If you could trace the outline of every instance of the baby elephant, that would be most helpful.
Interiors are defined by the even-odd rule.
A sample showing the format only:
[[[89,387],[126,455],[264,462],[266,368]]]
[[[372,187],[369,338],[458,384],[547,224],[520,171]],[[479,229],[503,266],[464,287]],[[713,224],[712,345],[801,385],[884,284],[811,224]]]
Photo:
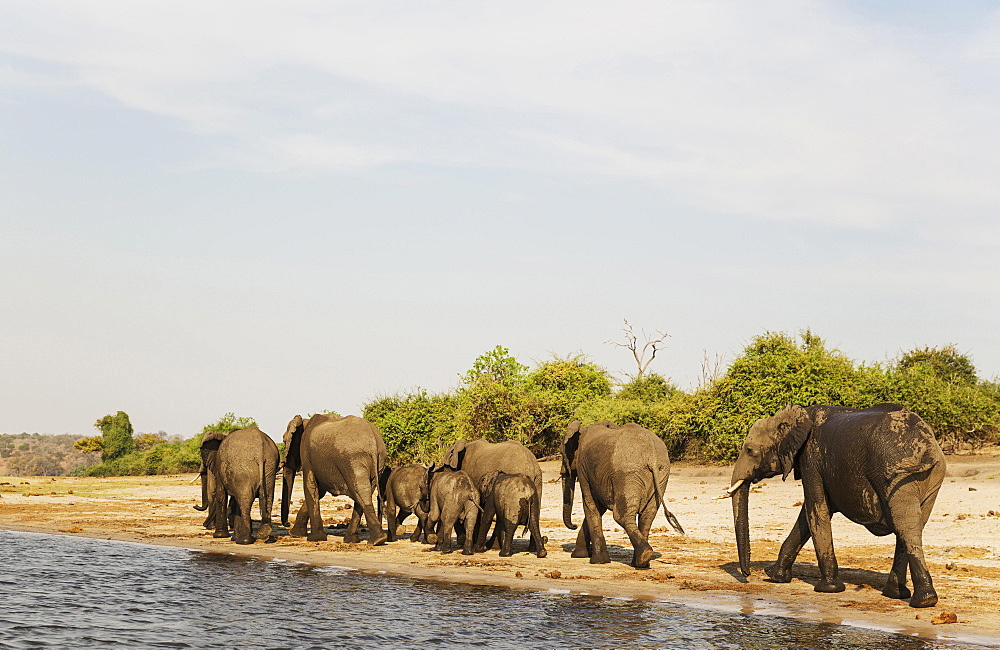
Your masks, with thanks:
[[[512,543],[517,526],[524,525],[526,530],[530,531],[532,538],[539,541],[536,552],[538,558],[544,558],[547,554],[544,544],[548,539],[541,536],[539,528],[540,506],[540,499],[533,480],[524,474],[508,474],[498,470],[487,474],[481,479],[480,490],[483,500],[483,511],[482,524],[477,545],[477,551],[492,547],[498,535],[501,543],[500,557],[508,557],[513,554]],[[489,523],[495,514],[496,518],[496,526],[488,544],[483,544]]]
[[[393,470],[390,474],[385,488],[386,500],[387,534],[389,543],[397,540],[396,530],[411,513],[416,515],[418,520],[415,530],[409,538],[412,543],[420,540],[421,533],[425,531],[427,515],[426,505],[422,505],[428,499],[427,469],[422,465],[416,464]]]
[[[428,543],[435,543],[435,550],[450,552],[452,545],[451,537],[453,528],[458,529],[458,541],[463,547],[462,555],[473,555],[473,533],[481,507],[479,503],[480,495],[466,471],[452,469],[434,464],[428,471],[430,505],[426,527]]]

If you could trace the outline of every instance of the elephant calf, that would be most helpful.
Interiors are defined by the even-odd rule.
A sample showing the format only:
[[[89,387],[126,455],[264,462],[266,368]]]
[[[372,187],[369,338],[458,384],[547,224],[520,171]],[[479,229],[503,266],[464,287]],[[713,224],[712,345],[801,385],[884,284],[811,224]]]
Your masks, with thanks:
[[[259,500],[261,523],[258,533],[258,538],[269,539],[272,533],[271,516],[279,453],[274,441],[255,426],[231,433],[222,440],[207,470],[212,474],[214,487],[211,511],[215,518],[215,528],[214,537],[221,538],[230,536],[226,504],[230,496],[235,503],[236,508],[232,538],[236,544],[251,544],[254,540],[251,531],[251,506],[255,500]]]
[[[462,555],[473,555],[473,542],[475,526],[481,509],[479,492],[466,472],[435,465],[428,470],[429,495],[430,506],[427,521],[427,541],[435,544],[435,550],[450,552],[452,545],[451,537],[453,529],[458,529],[458,541],[463,547]]]
[[[543,544],[548,540],[540,534],[539,522],[540,510],[540,499],[533,480],[524,474],[509,474],[499,471],[494,471],[484,476],[480,484],[480,490],[483,501],[483,514],[476,551],[493,547],[495,540],[499,537],[501,545],[500,557],[513,556],[512,545],[517,526],[524,525],[526,530],[530,530],[532,537],[538,541],[536,550],[537,557],[544,558],[547,554]],[[489,523],[495,514],[496,526],[488,543],[483,544]]]
[[[427,477],[427,468],[419,463],[391,471],[386,484],[386,512],[388,541],[392,542],[397,540],[397,529],[411,513],[417,516],[417,525],[410,537],[410,542],[417,542],[426,530],[427,511],[422,503],[427,501],[429,491]]]

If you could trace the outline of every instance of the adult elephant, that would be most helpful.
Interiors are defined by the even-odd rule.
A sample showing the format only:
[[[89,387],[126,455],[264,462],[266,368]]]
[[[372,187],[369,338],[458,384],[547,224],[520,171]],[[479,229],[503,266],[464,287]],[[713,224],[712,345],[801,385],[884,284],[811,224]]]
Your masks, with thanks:
[[[945,459],[930,427],[916,414],[897,404],[880,404],[863,410],[829,406],[789,406],[771,417],[762,418],[751,426],[736,462],[728,495],[732,495],[735,528],[741,573],[750,575],[748,499],[750,484],[781,474],[784,480],[791,473],[801,479],[805,497],[795,525],[781,547],[776,562],[764,571],[774,582],[790,582],[792,563],[807,540],[812,536],[821,577],[814,591],[831,593],[844,591],[833,547],[830,519],[837,511],[879,536],[895,534],[896,540],[893,565],[882,592],[886,597],[907,599],[912,607],[930,607],[939,601],[923,556],[922,534],[945,474]],[[906,585],[907,567],[912,575],[914,589],[912,595]]]
[[[347,496],[355,502],[351,520],[345,533],[344,542],[355,543],[361,541],[358,532],[363,514],[369,531],[368,545],[382,545],[387,537],[382,528],[379,514],[382,508],[382,490],[380,484],[385,472],[386,450],[382,436],[376,427],[367,420],[354,416],[339,417],[335,415],[317,414],[305,421],[298,414],[288,426],[292,432],[287,445],[283,490],[282,517],[286,522],[296,467],[301,467],[305,502],[298,512],[289,533],[293,536],[307,536],[308,541],[323,541],[328,538],[320,515],[319,499],[326,494]],[[378,511],[372,497],[374,491],[378,494]]]
[[[226,506],[231,501],[233,505],[232,512],[234,516],[232,539],[237,544],[253,544],[251,524],[251,508],[254,501],[258,500],[261,516],[261,522],[257,535],[260,539],[268,539],[272,535],[271,514],[279,455],[277,447],[272,439],[255,426],[232,432],[223,438],[219,444],[216,452],[208,457],[207,469],[211,479],[211,513],[214,517],[214,537],[219,538],[229,537],[229,513]]]
[[[523,474],[533,480],[540,501],[542,493],[542,474],[540,466],[534,455],[522,444],[516,441],[508,441],[493,443],[483,440],[467,441],[463,439],[452,445],[445,453],[443,464],[456,470],[464,470],[469,476],[475,486],[479,486],[484,476],[495,471],[501,471],[508,474]],[[491,522],[480,516],[476,526],[476,545],[481,548],[485,543]],[[543,547],[544,542],[532,535],[529,542],[529,550],[534,551]],[[536,528],[539,513],[534,513]]]
[[[572,558],[590,557],[590,564],[610,563],[602,526],[602,515],[610,508],[616,522],[626,531],[633,546],[632,566],[647,569],[655,554],[648,542],[650,528],[661,503],[666,518],[673,528],[683,534],[683,528],[667,508],[664,495],[669,475],[670,462],[667,448],[661,439],[650,431],[634,423],[619,426],[606,420],[583,428],[578,420],[569,425],[562,444],[563,517],[565,525],[572,530],[577,528],[572,519],[575,485],[579,480],[584,510],[585,522],[578,535]]]

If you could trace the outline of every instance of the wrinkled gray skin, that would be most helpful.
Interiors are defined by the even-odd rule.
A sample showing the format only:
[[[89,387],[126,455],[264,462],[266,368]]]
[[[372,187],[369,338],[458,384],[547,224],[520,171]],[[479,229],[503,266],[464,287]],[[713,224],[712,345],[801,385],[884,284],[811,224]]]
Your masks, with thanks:
[[[210,513],[215,516],[213,537],[222,538],[230,536],[228,515],[226,505],[228,500],[234,505],[232,541],[238,544],[250,544],[254,541],[251,525],[251,507],[255,500],[259,502],[261,521],[257,534],[259,539],[271,539],[271,514],[279,455],[277,447],[271,438],[254,426],[232,432],[219,443],[217,451],[210,458],[207,466],[212,482]]]
[[[572,556],[576,558],[590,557],[590,564],[601,564],[610,562],[602,527],[602,515],[610,508],[615,521],[627,532],[634,550],[631,564],[637,568],[647,568],[655,553],[647,540],[651,526],[661,503],[667,520],[675,530],[683,534],[683,529],[667,507],[663,497],[668,482],[670,462],[666,446],[658,436],[636,424],[630,423],[620,427],[608,421],[597,423],[581,429],[580,422],[574,421],[569,426],[562,444],[563,516],[565,525],[572,530],[578,527],[571,521],[575,486],[579,480],[585,516],[585,524],[580,530]]]
[[[429,492],[429,511],[427,519],[427,541],[435,544],[434,550],[450,552],[452,548],[452,530],[457,529],[459,542],[463,547],[462,555],[473,555],[473,534],[480,511],[480,495],[469,475],[464,471],[434,464],[428,471]]]
[[[285,456],[282,466],[282,495],[280,511],[281,524],[287,528],[291,527],[289,516],[292,499],[292,491],[296,474],[301,470],[300,448],[302,434],[310,419],[296,415],[289,423],[283,436],[283,441],[285,452]]]
[[[496,515],[496,524],[493,535],[488,543],[483,543],[487,531],[485,526],[480,528],[481,537],[477,539],[476,551],[482,551],[493,546],[495,538],[499,538],[501,549],[499,555],[506,558],[513,554],[512,545],[516,528],[522,524],[533,536],[542,542],[536,552],[538,558],[544,558],[547,554],[543,544],[548,540],[541,535],[539,525],[540,500],[533,481],[523,474],[513,475],[498,471],[493,471],[483,477],[480,483],[480,491],[483,507],[483,520],[488,521]]]
[[[306,536],[308,541],[326,541],[327,535],[320,513],[319,499],[326,494],[347,496],[354,501],[352,517],[344,536],[345,543],[358,543],[360,539],[358,532],[363,514],[368,528],[368,545],[381,545],[388,539],[381,525],[382,493],[380,482],[385,473],[386,451],[383,439],[377,428],[368,421],[355,416],[340,417],[318,413],[304,422],[300,416],[295,416],[288,427],[291,432],[285,466],[283,496],[289,495],[282,505],[282,518],[286,518],[296,468],[301,466],[305,502],[298,512],[289,534],[296,537]],[[378,493],[378,498],[373,500],[373,493]]]
[[[542,495],[542,473],[538,462],[530,450],[520,443],[515,441],[496,443],[480,440],[469,442],[460,439],[445,452],[443,464],[454,469],[461,469],[469,475],[475,486],[479,485],[485,475],[494,471],[501,471],[511,474],[524,474],[534,482],[540,500]],[[485,538],[484,529],[487,533],[492,522],[484,517],[479,517],[474,539]],[[528,548],[533,551],[541,547],[543,544],[532,535]]]
[[[396,530],[411,513],[417,516],[418,522],[415,529],[409,538],[411,542],[417,542],[426,528],[426,521],[428,514],[423,503],[427,501],[429,494],[427,468],[419,463],[394,470],[389,475],[386,485],[386,513],[388,541],[392,542],[397,540]]]
[[[198,471],[201,485],[202,502],[200,506],[192,506],[195,510],[208,512],[203,524],[206,529],[212,530],[215,526],[215,515],[211,496],[215,488],[215,481],[212,474],[208,470],[209,465],[214,464],[214,458],[223,439],[227,436],[229,432],[209,432],[204,434],[200,449],[200,453],[202,461]],[[235,506],[231,505],[229,518],[230,526],[233,522],[233,510]]]
[[[920,417],[897,404],[880,404],[867,409],[820,406],[789,406],[772,417],[762,418],[751,426],[733,470],[733,484],[744,481],[735,491],[732,487],[734,518],[741,572],[750,575],[748,496],[751,483],[781,474],[784,480],[791,473],[801,479],[805,498],[796,522],[781,548],[776,562],[764,571],[775,582],[790,582],[792,564],[803,545],[812,536],[821,576],[815,592],[842,592],[846,587],[839,578],[830,525],[831,516],[838,511],[878,536],[895,534],[896,541],[893,565],[882,593],[891,598],[909,599],[911,607],[933,607],[938,599],[925,563],[922,546],[922,530],[930,514],[945,474],[945,459],[931,429]],[[907,567],[913,579],[913,594],[906,586]]]

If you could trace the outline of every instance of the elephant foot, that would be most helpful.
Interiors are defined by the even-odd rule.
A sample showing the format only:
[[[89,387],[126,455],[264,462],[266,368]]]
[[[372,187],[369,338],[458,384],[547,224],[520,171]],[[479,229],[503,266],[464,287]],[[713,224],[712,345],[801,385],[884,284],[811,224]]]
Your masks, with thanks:
[[[345,534],[344,539],[344,543],[355,544],[360,543],[361,539],[357,533],[353,533],[349,534]]]
[[[420,540],[420,536],[418,533],[414,533],[409,536],[409,541],[412,542],[419,542]]]
[[[465,555],[473,555],[473,550],[469,548],[463,548],[462,554]]]
[[[635,568],[642,569],[648,569],[650,561],[655,557],[655,552],[649,547],[634,555],[633,562]]]
[[[292,527],[288,532],[289,536],[294,537],[307,537],[307,531],[305,527]]]
[[[257,532],[257,539],[266,539],[271,537],[273,530],[271,524],[262,524],[259,528]]]
[[[314,542],[327,541],[328,536],[324,529],[320,529],[312,532],[306,537],[307,541]]]
[[[571,557],[576,558],[585,558],[590,557],[589,551],[585,548],[581,548],[577,547],[571,552]]]
[[[547,556],[547,552],[546,549],[542,548],[541,549],[537,551],[537,557],[539,558],[543,558]]]
[[[910,599],[909,603],[910,607],[919,608],[930,607],[935,606],[938,602],[938,597],[933,588],[925,592],[918,592]]]
[[[822,593],[839,593],[845,591],[845,584],[841,581],[831,582],[821,581],[814,587],[814,591]]]
[[[429,544],[437,544],[438,539],[436,533],[431,533],[426,536],[425,542]],[[438,550],[436,546],[435,545],[435,550]]]
[[[220,530],[216,530],[213,534],[213,538],[227,538],[231,537],[231,533],[227,531]]]
[[[911,592],[905,585],[901,584],[895,580],[890,579],[881,591],[882,595],[894,599],[909,599],[911,596]]]
[[[370,535],[368,541],[368,546],[377,546],[384,545],[386,542],[388,537],[384,532],[383,534],[374,536],[374,537]]]
[[[499,557],[510,557],[514,554],[512,550],[502,549],[499,553]]]
[[[764,569],[765,573],[771,581],[781,583],[787,583],[791,581],[791,570],[782,570],[776,563],[769,566]]]
[[[606,551],[595,553],[590,559],[590,564],[605,564],[610,563],[610,556]]]
[[[253,537],[243,538],[236,539],[234,536],[233,541],[234,543],[242,545],[248,545],[253,544],[255,540]]]

